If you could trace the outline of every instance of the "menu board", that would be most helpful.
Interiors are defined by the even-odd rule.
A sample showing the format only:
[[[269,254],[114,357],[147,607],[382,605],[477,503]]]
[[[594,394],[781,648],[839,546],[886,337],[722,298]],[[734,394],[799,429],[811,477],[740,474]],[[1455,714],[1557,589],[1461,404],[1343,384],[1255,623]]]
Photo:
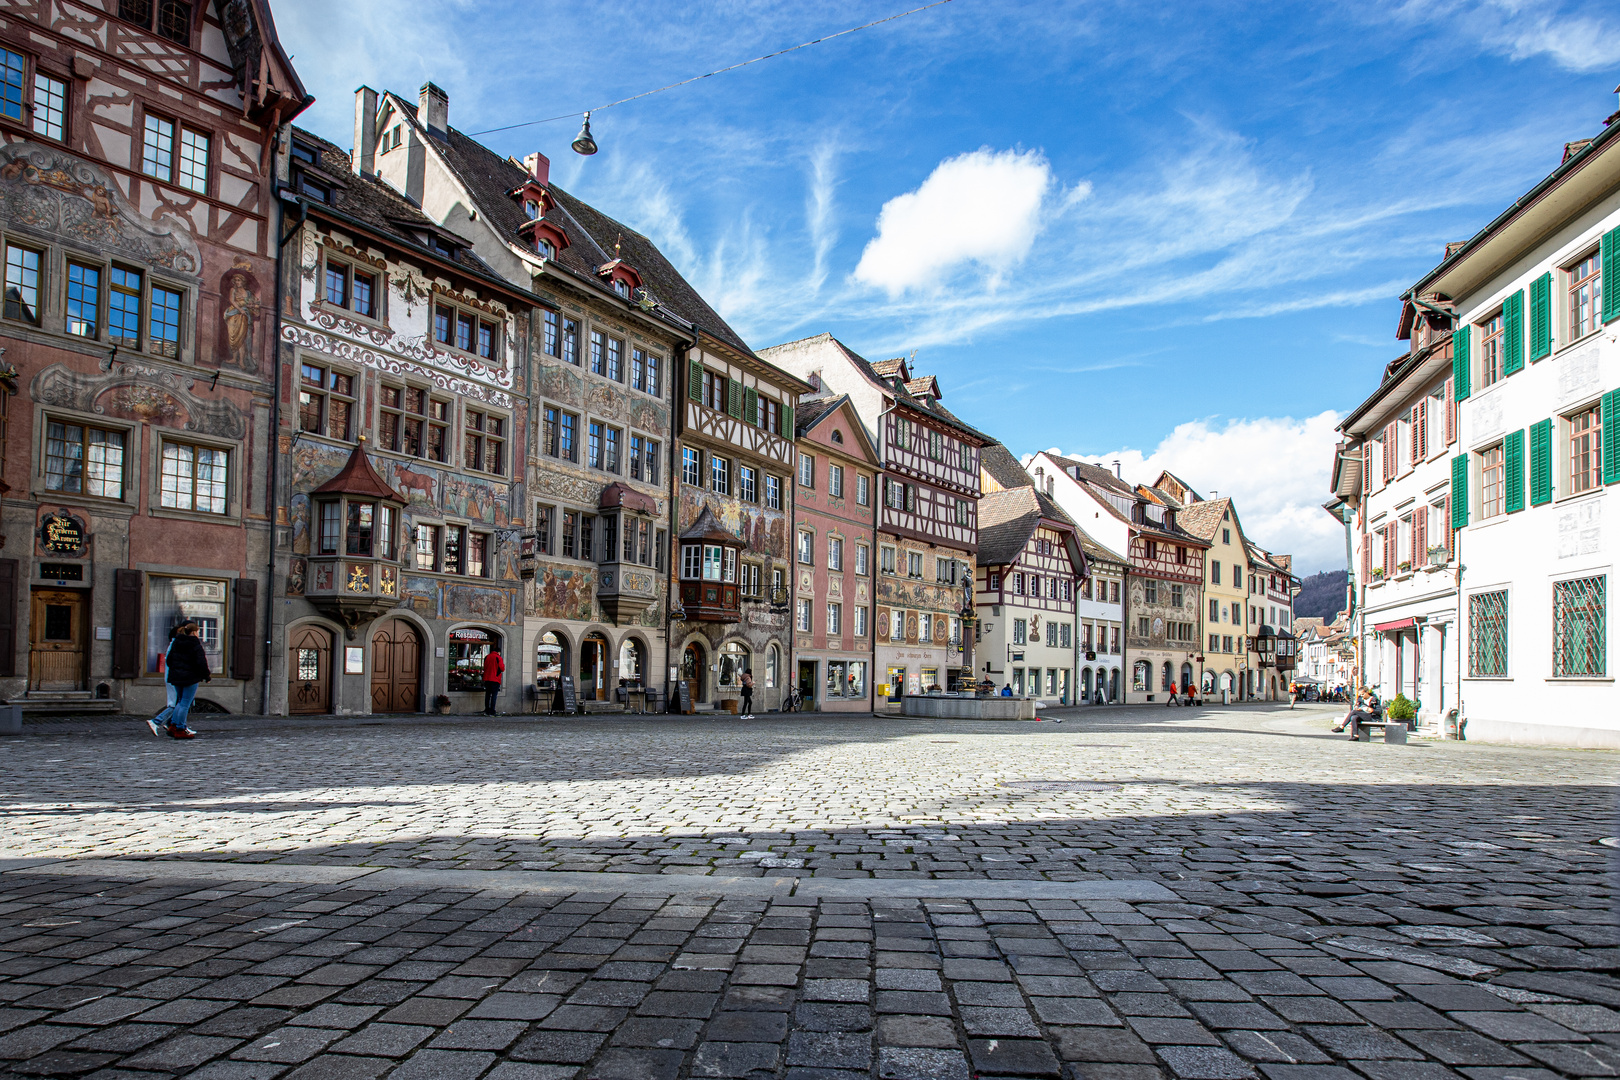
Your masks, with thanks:
[[[578,699],[575,684],[572,676],[564,674],[560,679],[560,689],[563,701],[563,711],[568,714],[572,714],[578,711]]]

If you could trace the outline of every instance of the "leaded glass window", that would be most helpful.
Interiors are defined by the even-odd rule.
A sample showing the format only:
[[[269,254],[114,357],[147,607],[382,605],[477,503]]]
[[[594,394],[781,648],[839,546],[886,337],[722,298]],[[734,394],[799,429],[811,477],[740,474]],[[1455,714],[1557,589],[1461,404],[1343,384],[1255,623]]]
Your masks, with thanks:
[[[1469,649],[1469,672],[1472,677],[1501,677],[1507,675],[1508,639],[1508,594],[1506,590],[1475,594],[1469,597],[1470,632]]]
[[[1606,672],[1606,579],[1603,575],[1553,583],[1554,644],[1553,675],[1557,677],[1603,677]]]

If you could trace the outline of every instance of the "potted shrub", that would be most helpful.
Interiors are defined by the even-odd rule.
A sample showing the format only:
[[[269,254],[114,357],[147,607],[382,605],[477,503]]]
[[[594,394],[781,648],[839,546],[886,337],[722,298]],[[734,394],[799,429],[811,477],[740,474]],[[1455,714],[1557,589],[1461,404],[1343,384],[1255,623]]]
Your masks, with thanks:
[[[1418,708],[1418,703],[1406,697],[1403,693],[1399,693],[1388,705],[1386,713],[1388,719],[1405,722],[1409,725],[1416,719]]]
[[[438,713],[442,715],[448,715],[452,706],[452,700],[447,694],[440,694],[434,700],[434,705]]]

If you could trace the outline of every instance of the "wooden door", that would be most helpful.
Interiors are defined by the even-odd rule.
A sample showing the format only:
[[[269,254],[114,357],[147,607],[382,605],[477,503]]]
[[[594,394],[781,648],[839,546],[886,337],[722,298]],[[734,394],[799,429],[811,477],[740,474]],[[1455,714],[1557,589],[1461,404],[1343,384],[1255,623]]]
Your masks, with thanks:
[[[372,645],[372,712],[377,713],[421,712],[421,637],[413,624],[401,619],[392,619],[380,626],[374,633]]]
[[[288,666],[288,693],[289,711],[293,714],[323,714],[331,711],[331,688],[332,634],[321,627],[304,627],[295,632],[289,647]]]
[[[30,629],[30,689],[49,692],[80,691],[85,689],[84,673],[86,656],[84,628],[85,594],[70,590],[35,590],[32,596],[32,615]]]
[[[688,686],[690,700],[695,703],[704,700],[703,693],[705,682],[706,659],[704,649],[695,642],[687,645],[683,653],[682,664],[682,678]]]

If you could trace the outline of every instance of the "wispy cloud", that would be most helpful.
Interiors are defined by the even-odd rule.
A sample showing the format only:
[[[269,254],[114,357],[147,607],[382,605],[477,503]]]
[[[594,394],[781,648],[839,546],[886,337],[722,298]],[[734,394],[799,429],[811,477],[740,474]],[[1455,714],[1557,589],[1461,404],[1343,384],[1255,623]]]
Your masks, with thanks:
[[[1431,25],[1473,39],[1487,49],[1517,62],[1543,58],[1566,70],[1585,73],[1611,68],[1620,62],[1620,25],[1612,7],[1589,11],[1578,5],[1507,0],[1411,0],[1395,6],[1390,13],[1401,21]]]

